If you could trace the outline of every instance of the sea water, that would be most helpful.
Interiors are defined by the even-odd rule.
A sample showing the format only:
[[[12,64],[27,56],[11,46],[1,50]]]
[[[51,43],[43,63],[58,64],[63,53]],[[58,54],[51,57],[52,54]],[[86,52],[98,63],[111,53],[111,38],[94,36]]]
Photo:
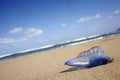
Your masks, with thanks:
[[[26,55],[33,54],[37,52],[41,52],[53,49],[58,48],[64,47],[67,46],[80,44],[85,43],[87,42],[96,40],[101,39],[105,37],[112,36],[113,35],[120,34],[120,32],[112,32],[114,33],[110,33],[99,35],[94,35],[87,37],[75,39],[70,41],[66,41],[59,44],[49,45],[37,48],[25,50],[17,53],[13,53],[2,55],[0,57],[0,61],[3,60],[11,59],[14,58]]]

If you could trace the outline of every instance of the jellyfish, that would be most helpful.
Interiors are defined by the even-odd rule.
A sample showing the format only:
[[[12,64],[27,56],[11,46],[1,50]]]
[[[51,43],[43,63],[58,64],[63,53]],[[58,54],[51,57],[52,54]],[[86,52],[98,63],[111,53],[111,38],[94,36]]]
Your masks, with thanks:
[[[78,56],[69,60],[65,62],[65,65],[77,67],[89,68],[97,66],[104,64],[106,64],[110,62],[112,62],[113,59],[112,59],[106,55],[103,49],[99,46],[94,46],[96,47],[93,47],[90,49],[86,51],[82,52],[79,54],[78,55]]]

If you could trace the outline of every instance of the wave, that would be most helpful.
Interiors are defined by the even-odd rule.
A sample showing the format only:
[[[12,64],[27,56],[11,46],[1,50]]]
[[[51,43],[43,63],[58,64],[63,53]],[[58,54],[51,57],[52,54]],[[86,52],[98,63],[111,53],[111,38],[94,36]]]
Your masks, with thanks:
[[[1,55],[0,54],[0,58],[1,58],[12,55],[12,53],[7,54]]]
[[[88,40],[76,43],[69,44],[72,45],[76,45],[85,43],[96,40],[101,39],[103,39],[103,37],[99,37],[99,38]]]
[[[22,53],[28,52],[41,49],[48,48],[53,46],[55,45],[48,45],[40,47],[37,48],[29,49],[19,52]]]
[[[84,43],[89,42],[95,40],[101,39],[105,37],[117,34],[120,34],[120,32],[118,33],[119,32],[115,33],[110,33],[99,35],[94,35],[86,37],[79,38],[72,40],[66,41],[58,44],[48,45],[40,47],[37,48],[24,50],[20,52],[16,53],[12,54],[14,53],[10,54],[8,54],[2,55],[0,56],[0,60],[8,59],[17,57],[25,55],[34,53],[39,52],[45,51],[53,49],[67,46],[71,45],[75,45]]]

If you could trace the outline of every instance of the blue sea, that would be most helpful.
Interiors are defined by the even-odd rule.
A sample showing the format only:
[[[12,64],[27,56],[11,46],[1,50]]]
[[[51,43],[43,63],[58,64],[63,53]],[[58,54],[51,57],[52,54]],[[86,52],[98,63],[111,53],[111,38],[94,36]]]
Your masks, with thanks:
[[[94,35],[87,37],[77,39],[69,41],[64,42],[59,44],[51,45],[44,46],[39,48],[31,49],[19,52],[18,53],[8,54],[0,56],[0,61],[6,60],[18,57],[27,55],[34,54],[37,52],[41,52],[53,49],[67,46],[79,44],[91,41],[101,39],[105,37],[111,36],[114,35],[120,34],[120,32],[114,32],[105,34],[98,35]]]

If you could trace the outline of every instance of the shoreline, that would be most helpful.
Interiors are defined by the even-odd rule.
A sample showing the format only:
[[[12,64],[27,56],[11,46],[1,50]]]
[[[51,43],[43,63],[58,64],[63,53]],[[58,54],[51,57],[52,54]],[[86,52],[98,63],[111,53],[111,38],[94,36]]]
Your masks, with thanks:
[[[49,45],[38,48],[32,49],[27,50],[16,53],[7,54],[3,55],[0,56],[0,61],[8,60],[11,59],[24,56],[32,54],[39,53],[46,51],[52,50],[53,48],[53,50],[57,48],[60,48],[68,46],[76,45],[83,44],[89,42],[94,41],[108,37],[115,36],[116,35],[120,35],[119,33],[113,33],[111,34],[107,34],[99,35],[95,35],[84,38],[77,39],[70,41],[59,44],[53,45]]]
[[[119,65],[120,59],[119,60],[120,54],[119,55],[120,50],[120,35],[114,35],[116,36],[112,36],[97,40],[88,42],[86,43],[74,45],[58,48],[43,52],[38,52],[34,54],[24,56],[15,58],[13,59],[2,61],[0,61],[0,80],[89,80],[87,79],[94,80],[119,80],[120,78],[120,63]],[[65,61],[67,61],[67,60],[77,56],[79,53],[87,50],[94,46],[101,46],[109,57],[114,58],[114,59],[113,63],[111,63],[104,65],[87,69],[81,69],[77,70],[69,66],[64,65]]]

